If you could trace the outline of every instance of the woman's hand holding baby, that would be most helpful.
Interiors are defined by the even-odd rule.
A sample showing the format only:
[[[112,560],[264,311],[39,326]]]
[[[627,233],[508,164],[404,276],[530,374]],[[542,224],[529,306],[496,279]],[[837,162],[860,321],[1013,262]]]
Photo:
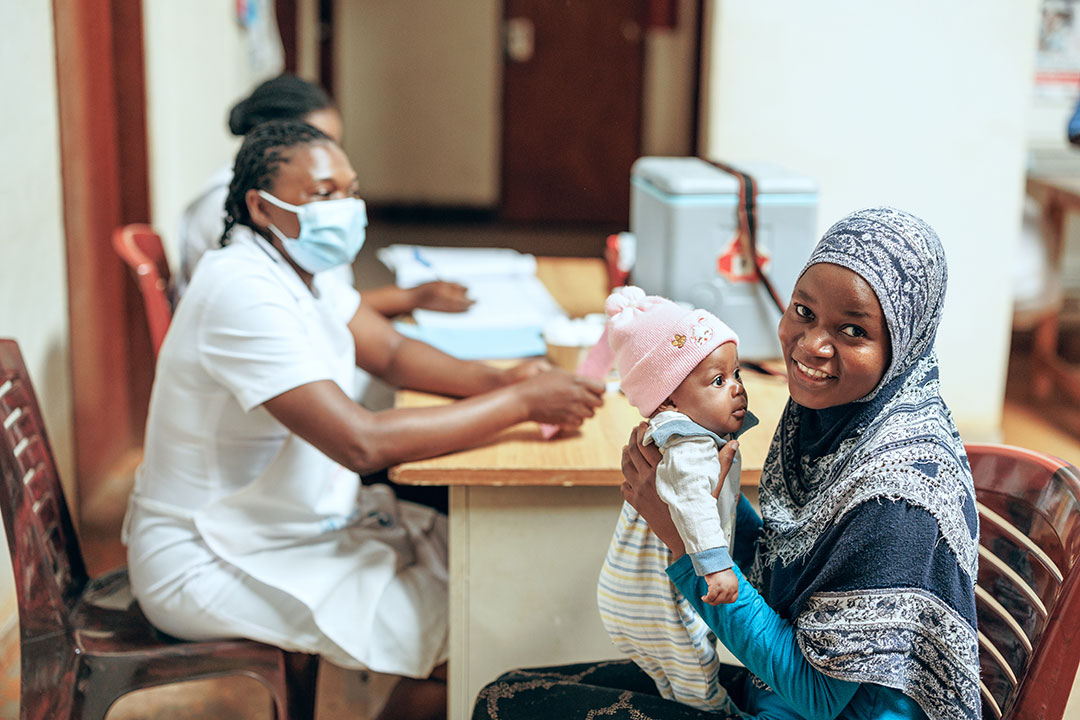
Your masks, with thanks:
[[[627,445],[623,447],[621,464],[624,481],[621,486],[621,495],[645,520],[649,527],[668,547],[676,559],[685,553],[685,548],[666,505],[660,498],[655,486],[656,468],[662,457],[658,449],[653,445],[642,445],[642,439],[649,426],[643,422],[634,428]]]
[[[712,491],[713,498],[718,498],[721,491],[726,481],[728,473],[734,461],[734,458],[739,446],[738,440],[732,440],[724,445],[718,452],[719,461],[721,466],[717,484]]]
[[[667,545],[676,559],[685,553],[685,547],[679,535],[667,505],[660,498],[655,485],[656,468],[662,457],[655,445],[643,445],[642,440],[649,424],[643,422],[634,428],[627,443],[622,452],[622,471],[624,478],[621,488],[622,497],[635,508],[659,539]],[[733,462],[738,443],[734,441],[724,444],[718,453],[721,466],[720,475],[714,494],[718,494]]]

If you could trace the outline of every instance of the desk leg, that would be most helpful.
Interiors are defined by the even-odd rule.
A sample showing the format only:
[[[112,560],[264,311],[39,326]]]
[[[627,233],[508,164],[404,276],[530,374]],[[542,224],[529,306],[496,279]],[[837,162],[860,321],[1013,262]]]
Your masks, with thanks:
[[[1058,312],[1051,312],[1037,324],[1033,340],[1033,362],[1032,392],[1037,401],[1047,401],[1055,385],[1059,323]],[[1059,258],[1064,242],[1066,212],[1059,201],[1052,195],[1042,199],[1042,228],[1048,256],[1053,266],[1057,268]]]
[[[469,596],[468,589],[470,544],[468,514],[468,501],[469,487],[451,486],[449,490],[449,567],[450,575],[449,598],[448,715],[448,720],[468,720],[471,716],[471,708],[474,698],[469,698],[468,685],[469,670],[468,633],[468,620]]]
[[[618,487],[451,487],[450,492],[450,593],[449,720],[468,720],[479,689],[502,673],[515,668],[609,659],[619,656],[600,622],[595,599],[597,577],[622,505]]]
[[[1056,361],[1059,332],[1059,319],[1057,313],[1053,312],[1049,314],[1039,322],[1035,329],[1033,340],[1032,357],[1033,361],[1032,392],[1036,400],[1043,402],[1048,400],[1053,389],[1056,378],[1054,368]]]
[[[1046,402],[1055,388],[1075,402],[1080,402],[1080,379],[1058,355],[1057,349],[1059,337],[1059,314],[1055,312],[1049,314],[1036,326],[1032,356],[1032,389],[1035,400]],[[1054,267],[1059,267],[1065,243],[1065,221],[1068,208],[1076,209],[1075,198],[1064,200],[1057,192],[1050,192],[1041,199],[1044,236],[1046,240],[1048,254]]]

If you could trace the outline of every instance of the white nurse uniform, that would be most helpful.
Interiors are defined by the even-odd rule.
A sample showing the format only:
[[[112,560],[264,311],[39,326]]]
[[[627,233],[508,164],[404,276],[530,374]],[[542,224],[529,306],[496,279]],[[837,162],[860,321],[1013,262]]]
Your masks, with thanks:
[[[313,294],[273,247],[249,234],[206,256],[178,307],[159,357],[146,434],[145,451],[124,525],[132,588],[148,618],[165,632],[190,639],[241,635],[290,649],[316,653],[341,666],[425,678],[447,655],[447,577],[446,518],[425,507],[397,501],[385,486],[361,486],[359,478],[280,424],[261,404],[286,391],[317,380],[331,380],[351,395],[355,376],[355,344],[347,325],[360,301],[355,289],[317,275]]]

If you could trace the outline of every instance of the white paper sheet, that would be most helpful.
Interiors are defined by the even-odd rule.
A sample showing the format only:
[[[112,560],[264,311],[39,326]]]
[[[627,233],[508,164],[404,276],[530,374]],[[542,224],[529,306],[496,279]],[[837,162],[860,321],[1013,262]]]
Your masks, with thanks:
[[[566,315],[535,274],[536,262],[534,257],[510,249],[488,248],[447,248],[404,245],[392,245],[379,251],[378,256],[395,274],[397,285],[409,287],[436,279],[458,282],[466,286],[475,304],[465,313],[448,313],[425,310],[415,310],[412,315],[418,325],[431,327],[481,329],[543,327],[552,319]]]

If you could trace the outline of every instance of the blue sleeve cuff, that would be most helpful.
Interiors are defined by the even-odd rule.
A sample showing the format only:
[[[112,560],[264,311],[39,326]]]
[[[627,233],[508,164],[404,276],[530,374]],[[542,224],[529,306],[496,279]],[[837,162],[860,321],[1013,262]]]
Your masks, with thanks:
[[[734,565],[728,547],[716,547],[689,555],[696,574],[702,576],[729,569]]]
[[[689,555],[685,554],[667,568],[667,573],[672,581],[677,584],[688,575],[694,575],[695,573],[692,561]]]

